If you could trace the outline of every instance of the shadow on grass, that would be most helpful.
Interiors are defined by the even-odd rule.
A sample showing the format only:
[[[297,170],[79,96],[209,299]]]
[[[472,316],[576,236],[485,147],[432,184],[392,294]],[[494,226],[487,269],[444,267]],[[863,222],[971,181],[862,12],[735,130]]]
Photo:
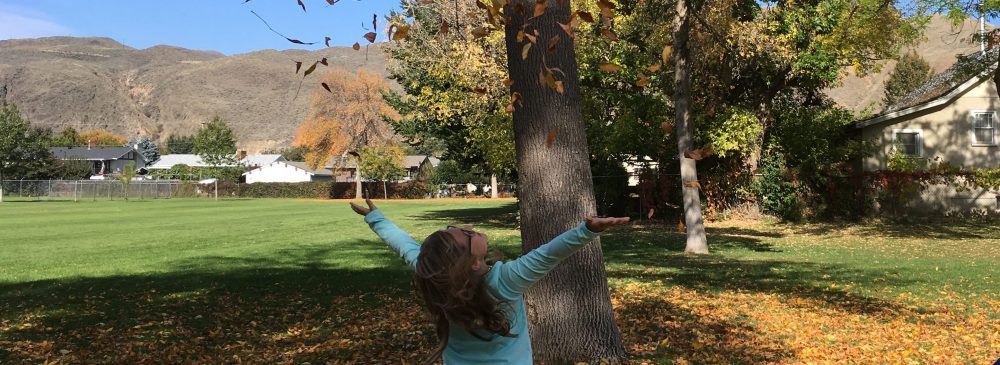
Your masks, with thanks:
[[[499,229],[516,229],[518,209],[517,203],[511,203],[496,207],[432,210],[421,216],[414,217],[420,219],[439,220],[448,222],[452,222],[457,225],[469,225]]]
[[[601,238],[606,260],[613,265],[608,271],[609,278],[630,280],[651,281],[660,280],[665,283],[702,291],[744,291],[781,294],[791,297],[818,301],[844,311],[854,313],[890,315],[902,309],[903,305],[886,300],[853,293],[833,284],[849,282],[862,283],[880,282],[886,286],[902,286],[913,282],[900,275],[888,275],[883,271],[862,270],[836,265],[782,260],[771,245],[751,237],[710,234],[709,239],[715,252],[737,249],[744,249],[775,254],[774,259],[739,259],[729,258],[716,254],[705,256],[684,255],[684,238],[682,234],[649,231],[642,233],[616,234]]]
[[[967,219],[947,218],[938,219],[920,218],[913,218],[905,221],[879,221],[862,224],[842,223],[819,223],[786,225],[794,232],[799,234],[820,235],[836,234],[837,232],[854,229],[853,235],[867,235],[897,238],[924,238],[950,240],[967,239],[1000,238],[1000,231],[995,227],[1000,227],[1000,221],[994,218],[971,218]]]

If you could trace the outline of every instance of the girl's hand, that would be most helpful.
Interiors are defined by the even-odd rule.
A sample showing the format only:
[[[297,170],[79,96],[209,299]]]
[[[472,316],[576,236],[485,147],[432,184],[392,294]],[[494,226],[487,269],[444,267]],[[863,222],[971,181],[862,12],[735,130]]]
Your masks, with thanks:
[[[597,233],[602,232],[607,229],[616,226],[625,225],[630,221],[630,217],[586,217],[586,227],[591,231]]]
[[[354,203],[350,203],[351,208],[358,214],[363,216],[367,216],[370,212],[377,209],[377,208],[370,199],[366,199],[367,208],[361,206]]]

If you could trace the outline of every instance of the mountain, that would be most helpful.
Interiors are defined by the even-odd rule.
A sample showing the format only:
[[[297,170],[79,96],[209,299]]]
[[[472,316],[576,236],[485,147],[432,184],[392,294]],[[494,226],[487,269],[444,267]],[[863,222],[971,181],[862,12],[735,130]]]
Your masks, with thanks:
[[[924,32],[924,40],[915,46],[907,49],[911,49],[928,61],[933,72],[938,73],[948,68],[957,61],[957,56],[979,51],[979,43],[974,43],[972,37],[978,30],[978,20],[968,19],[957,27],[953,27],[948,19],[940,16],[933,16]],[[879,72],[859,77],[851,73],[841,81],[839,86],[826,90],[826,94],[839,104],[853,111],[862,111],[868,109],[874,113],[883,110],[882,100],[884,93],[884,83],[896,66],[896,61],[887,61]],[[986,24],[987,29],[994,29],[992,25]]]
[[[161,136],[193,134],[202,124],[218,114],[232,127],[239,141],[238,146],[251,152],[288,145],[296,128],[307,115],[312,92],[321,90],[318,80],[324,65],[303,81],[301,73],[295,74],[295,61],[308,63],[327,57],[331,68],[340,67],[351,71],[362,68],[385,76],[385,58],[378,48],[357,51],[346,47],[335,47],[317,51],[289,50],[282,51],[266,50],[230,56],[211,51],[200,51],[162,45],[144,49],[135,49],[108,38],[51,37],[0,41],[0,94],[5,88],[5,100],[17,105],[25,116],[35,124],[52,128],[56,133],[66,125],[81,130],[102,128],[127,136],[141,133]]]

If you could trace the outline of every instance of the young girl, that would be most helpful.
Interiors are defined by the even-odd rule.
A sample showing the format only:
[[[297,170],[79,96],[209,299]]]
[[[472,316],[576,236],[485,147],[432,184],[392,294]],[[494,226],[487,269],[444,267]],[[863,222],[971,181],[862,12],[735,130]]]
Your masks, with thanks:
[[[533,364],[523,293],[532,285],[554,268],[557,264],[590,241],[599,233],[610,227],[626,224],[630,218],[605,218],[589,217],[574,228],[513,261],[487,264],[488,239],[484,234],[469,229],[450,226],[430,234],[421,245],[383,216],[370,200],[366,200],[368,208],[351,203],[352,209],[362,216],[377,235],[402,257],[415,272],[416,285],[426,307],[434,320],[440,345],[427,363],[433,362],[442,355],[445,364]]]

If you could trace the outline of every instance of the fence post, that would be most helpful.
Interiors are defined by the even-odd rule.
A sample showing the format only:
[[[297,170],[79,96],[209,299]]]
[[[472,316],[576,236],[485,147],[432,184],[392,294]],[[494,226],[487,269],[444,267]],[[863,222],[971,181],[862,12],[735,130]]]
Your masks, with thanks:
[[[77,193],[79,185],[79,181],[75,180],[74,183],[74,202],[78,202],[78,195]]]

